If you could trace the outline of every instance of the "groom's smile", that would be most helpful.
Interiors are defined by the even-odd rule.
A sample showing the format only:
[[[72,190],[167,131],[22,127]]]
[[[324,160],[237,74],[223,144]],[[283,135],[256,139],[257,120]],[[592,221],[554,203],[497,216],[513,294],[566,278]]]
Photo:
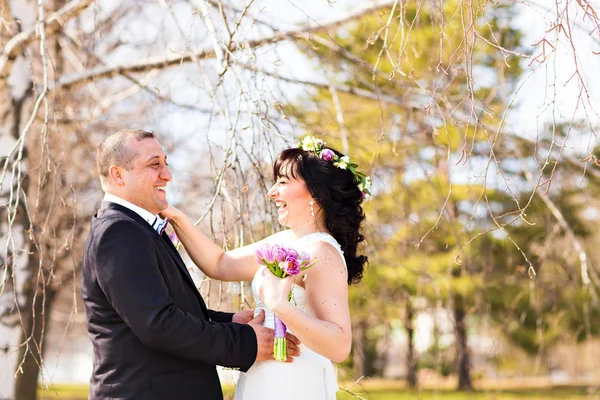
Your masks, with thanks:
[[[156,190],[159,192],[161,192],[165,194],[166,196],[166,185],[161,185],[163,186],[156,186]]]

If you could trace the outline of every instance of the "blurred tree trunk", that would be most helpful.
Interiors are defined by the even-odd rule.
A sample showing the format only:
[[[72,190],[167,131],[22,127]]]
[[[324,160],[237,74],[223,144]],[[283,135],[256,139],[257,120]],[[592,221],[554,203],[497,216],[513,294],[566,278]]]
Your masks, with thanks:
[[[405,319],[405,325],[407,333],[407,345],[408,345],[406,361],[407,373],[407,383],[409,387],[413,389],[417,387],[417,372],[415,355],[414,346],[414,326],[413,322],[414,316],[414,310],[411,302],[408,298],[406,302]]]
[[[21,93],[7,85],[2,92],[2,96],[11,98],[11,107],[3,116],[3,130],[8,123],[14,137],[21,135],[34,112],[35,117],[25,136],[27,152],[23,154],[23,187],[26,193],[20,200],[18,208],[27,207],[28,213],[18,213],[23,217],[28,216],[28,221],[20,221],[26,236],[25,241],[32,251],[22,268],[26,277],[22,287],[17,288],[23,301],[19,306],[21,333],[16,369],[14,398],[20,400],[36,400],[38,383],[52,307],[57,291],[55,285],[67,245],[73,222],[72,209],[67,208],[70,204],[70,192],[62,171],[60,154],[64,149],[63,136],[50,125],[56,108],[60,106],[60,97],[56,92],[51,97],[36,89],[36,97],[45,95],[36,111],[33,105],[33,88],[44,88],[43,76],[47,73],[49,86],[63,70],[62,52],[54,36],[49,35],[45,40],[43,53],[39,49],[42,44],[40,35],[29,46],[33,50],[28,58],[29,68],[19,73],[14,72],[20,67],[15,63],[11,77],[17,76],[20,81]],[[44,19],[65,4],[64,0],[44,2]],[[35,1],[28,0],[19,5],[37,17],[34,22],[39,21],[39,12]]]
[[[0,141],[3,147],[0,156],[2,161],[19,137],[23,117],[31,105],[32,89],[32,83],[27,73],[15,73],[9,86],[7,76],[0,76]],[[0,18],[4,21],[0,25],[0,43],[4,46],[21,28],[12,15],[11,6],[20,7],[25,7],[25,4],[12,4],[7,0],[0,0]],[[5,276],[14,276],[14,263],[9,261],[14,259],[12,252],[8,249],[5,254],[3,249],[2,259]],[[9,332],[16,323],[15,316],[10,314],[14,308],[7,308],[5,312],[0,314],[0,323],[4,325]],[[3,385],[0,389],[0,398],[8,398],[23,399],[28,398],[15,395],[15,385]],[[27,219],[25,207],[21,204],[18,209],[14,224],[23,226]],[[5,279],[6,291],[19,291],[13,286],[14,281],[10,279]],[[5,208],[0,208],[0,219],[6,222],[9,218],[9,214]],[[12,337],[4,339],[7,345],[13,341]],[[6,196],[2,200],[6,203]],[[3,230],[2,236],[6,235]]]
[[[18,361],[18,369],[19,373],[16,375],[15,388],[15,399],[22,400],[35,400],[37,397],[37,386],[40,369],[43,359],[43,351],[46,338],[45,330],[47,329],[56,292],[45,286],[43,282],[36,283],[35,278],[26,284],[24,293],[28,301],[22,313],[24,324],[22,328]]]
[[[472,382],[470,372],[470,357],[467,342],[467,335],[465,323],[465,318],[466,314],[463,299],[461,295],[455,295],[454,300],[454,313],[455,323],[456,345],[456,367],[459,381],[458,384],[458,390],[469,391],[473,390]]]
[[[366,348],[367,344],[366,335],[367,326],[366,321],[361,320],[354,326],[353,333],[353,369],[354,379],[359,379],[367,375],[367,365]]]

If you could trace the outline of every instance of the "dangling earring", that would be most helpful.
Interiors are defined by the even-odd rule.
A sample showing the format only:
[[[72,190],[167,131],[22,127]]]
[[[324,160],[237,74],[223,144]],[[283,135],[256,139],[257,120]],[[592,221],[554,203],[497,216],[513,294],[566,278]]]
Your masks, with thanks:
[[[315,216],[314,207],[313,209],[314,201],[312,200],[308,203],[310,204],[311,216],[315,217],[313,216]]]

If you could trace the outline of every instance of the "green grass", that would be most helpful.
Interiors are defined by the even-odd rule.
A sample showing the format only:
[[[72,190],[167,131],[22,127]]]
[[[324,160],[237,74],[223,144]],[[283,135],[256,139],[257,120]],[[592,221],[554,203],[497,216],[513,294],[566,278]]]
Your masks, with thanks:
[[[38,388],[38,399],[44,399],[77,400],[88,399],[88,385],[77,385],[57,384],[55,385],[50,385],[47,390],[45,387]]]
[[[51,385],[48,389],[44,388],[38,388],[38,400],[47,399],[72,400],[87,400],[88,396],[88,385],[77,385],[57,384],[55,385]],[[233,399],[235,388],[236,387],[230,386],[223,387],[224,399]]]
[[[567,400],[600,399],[600,393],[595,395],[589,395],[586,389],[551,389],[529,390],[518,390],[490,391],[469,393],[465,393],[442,390],[437,391],[427,390],[413,392],[401,389],[387,389],[383,388],[367,390],[363,390],[355,388],[351,391],[356,395],[368,400],[515,400],[519,399],[536,400],[558,399]],[[357,398],[348,393],[338,392],[337,400],[348,400]]]
[[[534,400],[600,400],[600,393],[589,393],[586,388],[525,389],[513,390],[507,389],[500,391],[489,390],[470,393],[463,393],[446,390],[433,390],[411,391],[383,383],[375,388],[363,388],[356,386],[351,389],[354,394],[368,400],[515,400],[519,399]],[[47,390],[41,387],[38,391],[38,399],[81,400],[87,399],[88,385],[53,385]],[[337,400],[349,400],[358,398],[340,390],[337,396]],[[234,388],[230,386],[224,387],[225,400],[233,399]]]

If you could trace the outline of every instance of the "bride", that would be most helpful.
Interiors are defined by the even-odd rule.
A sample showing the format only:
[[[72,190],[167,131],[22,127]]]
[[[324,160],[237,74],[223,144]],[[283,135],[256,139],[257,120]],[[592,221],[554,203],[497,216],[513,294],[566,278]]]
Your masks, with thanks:
[[[194,263],[210,278],[225,281],[252,281],[252,289],[256,304],[255,314],[264,309],[265,315],[264,325],[273,329],[273,314],[277,315],[287,327],[300,341],[300,355],[286,363],[274,361],[258,361],[245,373],[241,373],[235,396],[235,400],[274,399],[334,399],[337,388],[332,362],[342,362],[348,357],[351,347],[351,326],[348,302],[348,285],[360,281],[368,257],[357,254],[357,246],[364,238],[360,231],[360,226],[365,217],[361,205],[365,193],[369,193],[370,179],[360,172],[348,157],[328,147],[320,140],[307,135],[298,148],[285,149],[277,157],[273,166],[274,184],[268,192],[278,209],[278,221],[287,229],[248,246],[225,252],[197,229],[183,213],[172,207],[161,213],[163,217],[168,217],[178,236]],[[317,263],[303,274],[283,279],[277,278],[255,260],[256,249],[263,244],[278,244],[308,253]],[[293,301],[288,301],[287,294],[293,290]]]

